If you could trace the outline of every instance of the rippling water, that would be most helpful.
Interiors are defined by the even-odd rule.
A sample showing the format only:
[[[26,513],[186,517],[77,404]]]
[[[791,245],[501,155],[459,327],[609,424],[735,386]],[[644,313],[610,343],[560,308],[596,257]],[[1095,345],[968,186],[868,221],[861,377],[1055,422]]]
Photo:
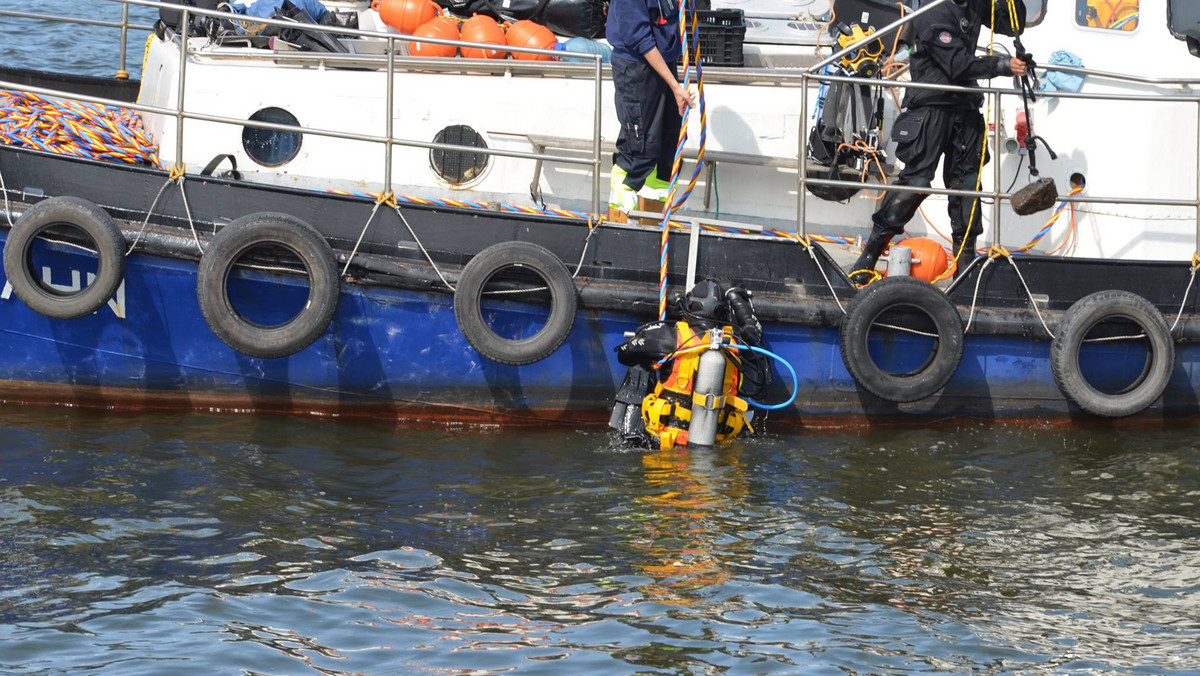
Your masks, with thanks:
[[[1200,456],[1193,427],[1024,428],[964,425],[937,429],[768,436],[713,450],[646,452],[620,448],[603,429],[501,433],[413,429],[252,416],[136,415],[0,406],[0,671],[7,673],[189,674],[692,673],[760,674],[1061,673],[1200,674]],[[114,73],[118,56],[110,28],[65,29],[0,17],[0,63],[62,71],[83,60],[92,74]],[[51,9],[113,20],[120,9],[97,2],[0,0],[0,9]],[[129,68],[136,75],[144,34],[132,35]]]
[[[250,416],[156,416],[3,408],[0,431],[0,668],[10,673],[493,673],[514,670],[537,673],[1195,673],[1200,662],[1200,457],[1192,428],[1026,429],[974,425],[946,429],[768,436],[713,450],[650,452],[621,449],[605,431],[451,432]]]

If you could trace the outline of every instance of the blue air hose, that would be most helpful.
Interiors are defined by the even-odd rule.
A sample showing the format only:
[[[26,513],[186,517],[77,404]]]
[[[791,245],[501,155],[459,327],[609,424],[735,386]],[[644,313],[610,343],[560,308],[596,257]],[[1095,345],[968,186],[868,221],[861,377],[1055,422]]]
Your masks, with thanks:
[[[778,355],[765,349],[750,345],[743,345],[738,348],[748,348],[752,351],[765,355],[776,360],[785,366],[792,377],[793,384],[791,396],[784,402],[772,405],[762,404],[747,398],[746,401],[757,408],[768,410],[775,410],[784,408],[790,405],[795,399],[798,388],[798,377],[793,367],[784,359]]]

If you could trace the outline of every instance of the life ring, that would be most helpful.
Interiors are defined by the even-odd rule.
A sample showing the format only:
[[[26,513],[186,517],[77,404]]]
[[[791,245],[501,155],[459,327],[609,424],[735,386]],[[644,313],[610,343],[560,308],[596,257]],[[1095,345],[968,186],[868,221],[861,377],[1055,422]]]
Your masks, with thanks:
[[[109,214],[98,206],[86,200],[70,196],[59,196],[46,199],[32,206],[14,223],[4,248],[3,268],[14,293],[29,307],[42,315],[56,319],[74,319],[88,315],[99,309],[112,298],[122,281],[125,269],[125,243],[119,228]],[[96,251],[97,267],[94,279],[79,290],[62,290],[42,282],[34,268],[33,247],[38,238],[52,228],[62,228],[81,232],[89,238]]]
[[[880,398],[897,403],[912,402],[928,397],[942,388],[956,372],[963,354],[963,326],[957,310],[944,294],[929,283],[909,277],[890,277],[861,289],[851,302],[840,326],[839,343],[844,364],[857,384]],[[881,368],[871,356],[868,345],[871,330],[885,312],[906,309],[923,315],[931,321],[936,340],[932,353],[922,366],[907,373],[892,373]]]
[[[1117,290],[1106,290],[1091,294],[1074,303],[1063,316],[1051,345],[1050,359],[1053,376],[1060,390],[1067,399],[1081,409],[1095,416],[1113,418],[1133,415],[1145,409],[1162,395],[1174,370],[1175,350],[1169,327],[1159,310],[1145,298],[1129,292]],[[1147,361],[1141,374],[1130,384],[1119,392],[1108,393],[1098,390],[1084,377],[1079,359],[1082,346],[1090,332],[1100,323],[1115,318],[1134,322],[1145,335],[1147,342]]]
[[[340,292],[339,275],[331,247],[316,229],[301,219],[284,213],[262,212],[240,217],[228,224],[213,237],[201,259],[198,272],[197,294],[203,316],[210,329],[230,347],[246,355],[263,358],[279,358],[293,354],[312,344],[327,328],[337,307]],[[301,261],[309,281],[308,298],[304,308],[287,322],[273,326],[264,326],[248,320],[235,309],[229,294],[228,284],[231,273],[241,257],[252,249],[264,245],[279,246],[288,250]]]
[[[507,365],[525,365],[541,360],[553,353],[566,339],[573,325],[577,310],[577,291],[567,267],[552,252],[536,244],[519,241],[507,241],[488,247],[471,259],[463,269],[454,293],[454,310],[460,330],[471,346],[487,359]],[[526,338],[510,339],[496,334],[485,322],[480,304],[487,284],[496,274],[507,268],[525,268],[539,276],[550,292],[550,315],[537,333]]]

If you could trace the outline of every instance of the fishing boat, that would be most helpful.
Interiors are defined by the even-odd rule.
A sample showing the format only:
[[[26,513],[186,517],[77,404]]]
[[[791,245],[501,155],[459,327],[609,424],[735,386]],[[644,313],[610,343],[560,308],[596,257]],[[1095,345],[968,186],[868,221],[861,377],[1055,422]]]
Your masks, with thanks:
[[[722,353],[726,369],[707,399],[677,390],[672,410],[746,407],[756,415],[729,412],[749,429],[765,416],[788,425],[894,424],[967,416],[1002,420],[1193,416],[1200,411],[1200,293],[1194,289],[1199,247],[1200,11],[1184,0],[1028,0],[1022,40],[1039,65],[1040,88],[1031,98],[1010,79],[986,86],[991,161],[976,192],[930,188],[922,215],[892,247],[885,278],[860,287],[846,274],[870,228],[870,216],[897,169],[890,130],[906,86],[904,28],[940,2],[902,5],[871,0],[716,1],[687,16],[685,76],[703,103],[687,116],[676,181],[665,206],[647,200],[622,223],[609,218],[605,197],[617,124],[602,39],[560,35],[512,45],[397,29],[380,3],[325,3],[351,22],[300,22],[142,0],[90,0],[88,4],[170,12],[151,26],[90,20],[147,37],[140,79],[45,72],[0,64],[3,291],[0,295],[0,400],[118,408],[281,412],[494,425],[598,423],[641,411],[684,354]],[[948,271],[944,201],[952,194],[980,197],[985,227],[977,257],[961,271]],[[670,345],[645,366],[652,380],[632,384],[623,344],[665,319]],[[1018,216],[1010,205],[1035,156],[1040,177],[1058,186],[1049,210]],[[813,132],[838,95],[846,99],[844,139],[833,144]],[[980,48],[1015,55],[1013,40],[994,34]],[[692,317],[694,338],[685,345],[674,323]],[[762,372],[751,394],[740,380],[756,362]]]

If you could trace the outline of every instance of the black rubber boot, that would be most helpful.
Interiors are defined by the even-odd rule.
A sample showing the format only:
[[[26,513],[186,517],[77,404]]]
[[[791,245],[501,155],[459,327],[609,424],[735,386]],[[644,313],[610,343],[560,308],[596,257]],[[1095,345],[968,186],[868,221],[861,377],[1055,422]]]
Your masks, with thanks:
[[[870,277],[867,272],[860,272],[855,276],[855,271],[873,271],[877,262],[883,251],[895,236],[891,234],[879,234],[873,232],[865,245],[859,257],[851,267],[849,272],[851,280],[857,284],[862,285],[869,281]]]
[[[957,256],[956,263],[957,263],[953,278],[958,279],[974,259],[976,255],[976,236],[967,237],[964,245],[964,238],[956,234],[952,239],[953,254]]]

